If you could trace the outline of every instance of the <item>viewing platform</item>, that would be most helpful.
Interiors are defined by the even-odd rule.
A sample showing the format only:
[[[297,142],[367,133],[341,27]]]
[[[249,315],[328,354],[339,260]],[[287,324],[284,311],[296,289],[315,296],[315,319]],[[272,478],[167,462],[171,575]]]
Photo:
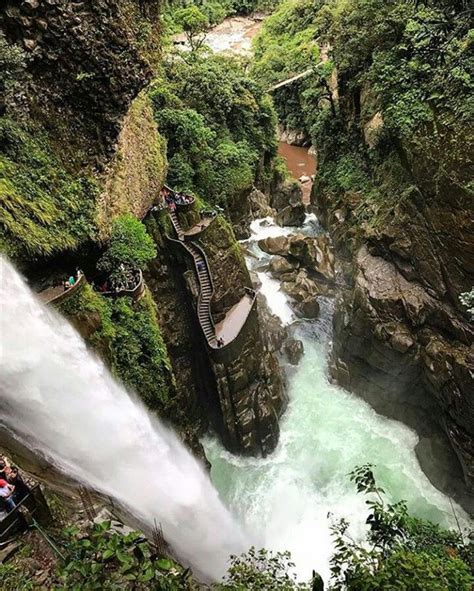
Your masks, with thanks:
[[[64,301],[79,290],[80,287],[86,283],[86,279],[83,273],[79,271],[79,276],[75,279],[75,283],[66,288],[64,284],[49,287],[37,294],[41,302],[45,304],[58,304]]]
[[[135,301],[139,301],[145,292],[145,284],[142,271],[138,268],[134,273],[135,275],[134,282],[129,285],[121,287],[111,288],[113,289],[105,287],[103,290],[100,286],[95,288],[96,291],[105,297],[130,297]]]

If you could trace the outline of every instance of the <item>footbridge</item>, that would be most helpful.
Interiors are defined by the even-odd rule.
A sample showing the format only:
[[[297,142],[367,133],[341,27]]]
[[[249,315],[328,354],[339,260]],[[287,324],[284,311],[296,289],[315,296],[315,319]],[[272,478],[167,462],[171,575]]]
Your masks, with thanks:
[[[275,84],[271,86],[267,89],[267,92],[272,92],[280,88],[284,87],[293,83],[299,80],[307,77],[317,69],[323,62],[319,62],[319,63],[312,67],[298,74],[294,75]]]

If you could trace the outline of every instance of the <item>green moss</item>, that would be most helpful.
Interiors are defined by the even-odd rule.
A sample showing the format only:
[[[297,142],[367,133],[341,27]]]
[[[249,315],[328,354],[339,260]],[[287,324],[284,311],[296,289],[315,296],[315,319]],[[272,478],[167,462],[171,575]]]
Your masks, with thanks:
[[[169,417],[173,414],[171,399],[174,385],[170,362],[157,320],[155,304],[148,291],[137,303],[126,297],[112,299],[106,298],[95,292],[89,284],[85,284],[56,308],[71,319],[75,325],[90,321],[96,328],[86,336],[87,342],[105,357],[113,374],[132,390],[136,392],[149,408]]]
[[[31,258],[47,256],[66,250],[74,250],[83,242],[95,236],[95,200],[98,194],[98,188],[94,180],[87,176],[74,176],[66,170],[60,161],[56,158],[46,137],[37,130],[20,125],[6,118],[1,118],[0,126],[0,244],[11,258]]]
[[[115,330],[115,334],[111,344],[112,350],[112,362],[115,373],[126,385],[137,392],[148,407],[161,413],[169,415],[172,391],[174,386],[169,357],[158,324],[155,305],[150,294],[147,290],[141,300],[135,304],[130,298],[118,298],[111,301],[112,320]]]
[[[59,312],[68,317],[75,317],[79,320],[94,317],[98,320],[96,330],[89,334],[86,340],[92,346],[102,346],[105,342],[110,343],[115,336],[115,328],[112,319],[112,313],[109,301],[94,291],[88,283],[83,283],[72,295],[56,306]]]

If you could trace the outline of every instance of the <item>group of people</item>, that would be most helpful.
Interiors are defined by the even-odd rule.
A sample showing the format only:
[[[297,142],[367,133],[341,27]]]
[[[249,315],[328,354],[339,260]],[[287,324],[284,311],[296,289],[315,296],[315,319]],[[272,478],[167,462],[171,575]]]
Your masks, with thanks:
[[[140,280],[140,272],[138,269],[127,267],[122,263],[119,268],[120,272],[120,278],[116,279],[107,279],[98,285],[96,289],[100,292],[105,293],[110,293],[111,292],[117,294],[123,291],[131,291],[136,288]]]
[[[161,191],[161,195],[167,205],[171,210],[175,210],[177,205],[185,205],[193,202],[194,197],[171,190],[164,186]]]
[[[7,513],[13,510],[17,504],[25,498],[29,494],[30,489],[19,472],[18,467],[11,465],[6,458],[0,456],[0,513],[5,512]]]

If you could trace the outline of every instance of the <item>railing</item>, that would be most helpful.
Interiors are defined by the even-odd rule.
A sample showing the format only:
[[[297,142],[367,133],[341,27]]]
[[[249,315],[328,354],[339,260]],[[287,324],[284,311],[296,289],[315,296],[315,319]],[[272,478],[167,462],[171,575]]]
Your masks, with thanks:
[[[142,271],[138,269],[139,276],[138,280],[134,288],[128,289],[126,288],[115,291],[113,290],[107,290],[105,291],[97,290],[100,294],[106,297],[122,297],[126,296],[130,297],[136,301],[138,301],[144,293],[145,287]]]
[[[39,298],[46,304],[58,304],[62,302],[68,298],[79,289],[79,287],[86,283],[86,279],[83,273],[81,271],[79,276],[75,283],[70,287],[65,289],[63,285],[49,288],[38,293]]]
[[[229,341],[220,347],[212,347],[212,351],[211,355],[214,361],[220,363],[228,363],[235,359],[240,352],[251,327],[252,319],[257,323],[258,319],[256,309],[256,291],[246,287],[245,289],[248,295],[252,297],[252,300],[246,317],[238,333],[235,338]]]
[[[166,185],[164,185],[164,189],[165,189],[173,196],[173,200],[177,208],[183,211],[188,211],[194,207],[195,201],[195,197],[191,195],[183,195],[186,200],[185,204],[179,201],[178,197],[178,193]]]
[[[27,517],[22,513],[27,509],[30,516],[32,517],[43,512],[43,518],[47,505],[39,484],[35,484],[30,491],[20,502],[16,504],[14,509],[7,513],[4,518],[0,521],[0,544],[4,543],[11,538],[14,534],[27,528],[28,524]],[[50,519],[49,509],[47,509]]]
[[[197,279],[198,277],[199,290],[197,306],[198,314],[198,320],[205,339],[209,347],[214,348],[215,346],[212,340],[208,338],[204,330],[204,328],[199,317],[199,312],[204,303],[204,310],[208,318],[215,335],[215,325],[212,316],[210,305],[210,301],[214,293],[214,286],[207,258],[203,250],[193,242],[192,244],[199,252],[203,258],[206,266],[211,288],[211,293],[209,297],[209,302],[204,302],[202,294],[203,290],[199,276],[199,271],[195,257],[189,245],[182,240],[177,239],[167,236],[167,239],[173,243],[178,244],[188,252],[192,258],[194,263]]]

